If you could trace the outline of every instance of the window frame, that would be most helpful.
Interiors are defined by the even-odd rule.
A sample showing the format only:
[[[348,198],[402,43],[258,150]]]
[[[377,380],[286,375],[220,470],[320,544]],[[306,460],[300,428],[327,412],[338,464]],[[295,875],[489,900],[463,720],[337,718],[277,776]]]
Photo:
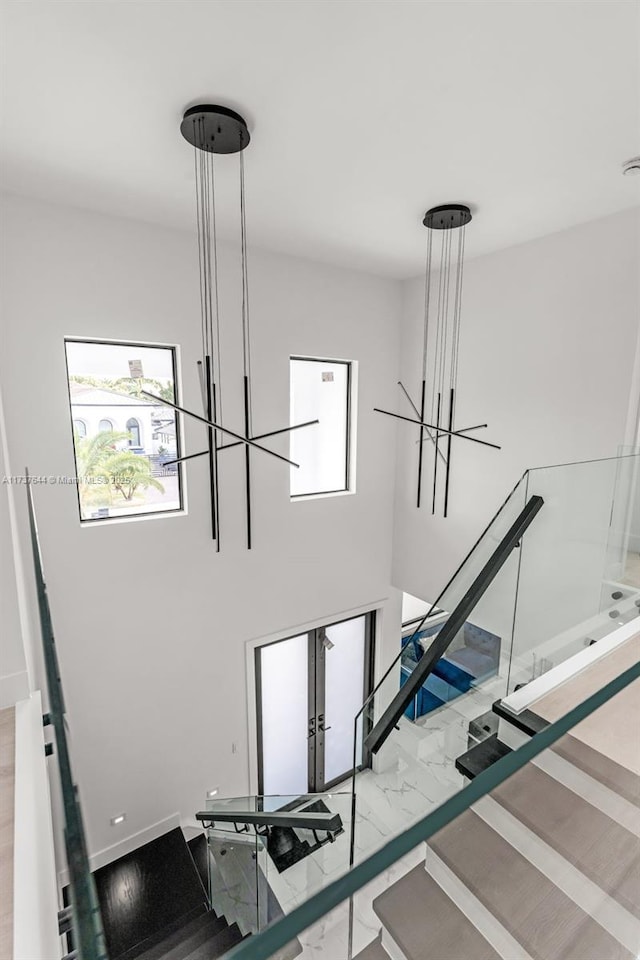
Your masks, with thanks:
[[[353,492],[352,460],[352,411],[353,407],[352,394],[354,380],[353,371],[354,361],[325,357],[316,357],[297,355],[289,355],[289,387],[291,391],[291,363],[295,361],[312,362],[323,364],[341,364],[347,367],[346,400],[345,462],[345,486],[341,488],[294,494],[289,491],[290,501],[301,501],[307,499],[328,497],[349,494]]]
[[[77,343],[102,346],[140,347],[146,349],[170,350],[171,354],[171,365],[173,380],[174,403],[180,406],[180,387],[178,358],[180,349],[178,344],[154,343],[149,342],[73,336],[63,336],[63,345],[70,421],[71,425],[71,440],[74,468],[76,475],[78,467],[75,446],[73,404],[71,395],[67,348],[67,343]],[[96,517],[83,517],[79,483],[75,482],[79,521],[82,526],[127,522],[133,520],[155,519],[179,515],[186,515],[186,499],[185,480],[182,463],[178,463],[176,474],[178,482],[178,492],[179,506],[165,509],[158,509],[114,516]],[[175,410],[176,442],[176,453],[178,457],[182,456],[182,433],[181,414]]]

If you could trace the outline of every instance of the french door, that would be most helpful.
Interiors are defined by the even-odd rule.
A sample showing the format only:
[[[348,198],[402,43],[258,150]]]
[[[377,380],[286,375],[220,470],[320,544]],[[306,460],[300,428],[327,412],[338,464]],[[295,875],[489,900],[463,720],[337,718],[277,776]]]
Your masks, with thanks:
[[[259,794],[298,797],[310,792],[322,792],[342,780],[352,772],[354,757],[354,721],[373,685],[374,613],[369,613],[256,648],[256,691],[257,697]],[[362,765],[362,738],[359,732],[356,748],[356,766]]]

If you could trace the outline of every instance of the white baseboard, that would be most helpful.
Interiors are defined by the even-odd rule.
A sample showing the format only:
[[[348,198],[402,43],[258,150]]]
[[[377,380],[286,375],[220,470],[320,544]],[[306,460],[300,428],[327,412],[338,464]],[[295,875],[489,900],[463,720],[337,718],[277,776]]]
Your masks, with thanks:
[[[28,675],[26,670],[4,676],[0,676],[0,709],[15,705],[20,701],[28,699],[30,695]]]
[[[89,857],[90,870],[94,871],[125,855],[181,825],[180,814],[174,813],[166,818],[145,828],[114,844],[104,848]],[[68,871],[64,870],[59,872],[59,881],[62,887],[68,883]]]

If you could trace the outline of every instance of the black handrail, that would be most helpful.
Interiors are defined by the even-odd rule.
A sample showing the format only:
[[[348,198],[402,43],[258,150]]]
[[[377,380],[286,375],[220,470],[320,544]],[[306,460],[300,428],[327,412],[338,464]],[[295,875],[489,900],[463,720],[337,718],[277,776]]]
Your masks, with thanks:
[[[73,778],[65,727],[65,708],[54,635],[40,548],[29,473],[25,471],[30,532],[41,630],[49,708],[44,722],[53,726],[55,737],[55,745],[61,784],[65,825],[64,836],[70,883],[74,942],[79,960],[108,960],[101,919],[93,878],[90,870],[81,811]]]
[[[374,754],[378,752],[433,669],[467,620],[470,614],[510,555],[543,505],[543,498],[536,495],[531,497],[500,543],[438,633],[432,645],[420,660],[407,681],[400,689],[364,741],[364,750]]]
[[[342,829],[343,823],[339,814],[330,812],[278,811],[271,812],[250,810],[230,810],[218,809],[198,812],[195,816],[206,828],[213,827],[216,822],[220,822],[268,827],[273,826],[325,831],[329,833],[336,833]]]

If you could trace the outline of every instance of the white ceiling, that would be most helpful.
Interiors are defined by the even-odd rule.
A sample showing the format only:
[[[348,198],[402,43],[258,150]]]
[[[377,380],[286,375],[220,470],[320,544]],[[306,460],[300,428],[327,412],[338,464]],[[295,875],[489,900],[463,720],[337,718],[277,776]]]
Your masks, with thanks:
[[[261,246],[394,276],[408,276],[422,271],[425,233],[420,221],[426,207],[447,201],[469,202],[476,215],[467,232],[468,253],[476,256],[640,203],[640,180],[621,176],[621,162],[640,152],[639,4],[628,0],[548,0],[544,2],[407,2],[403,0],[160,0],[36,0],[4,3],[4,85],[3,189],[148,221],[194,229],[193,155],[178,131],[184,106],[209,100],[236,108],[246,116],[253,136],[246,157],[250,241]],[[224,234],[235,224],[237,157],[219,160],[220,217]]]

